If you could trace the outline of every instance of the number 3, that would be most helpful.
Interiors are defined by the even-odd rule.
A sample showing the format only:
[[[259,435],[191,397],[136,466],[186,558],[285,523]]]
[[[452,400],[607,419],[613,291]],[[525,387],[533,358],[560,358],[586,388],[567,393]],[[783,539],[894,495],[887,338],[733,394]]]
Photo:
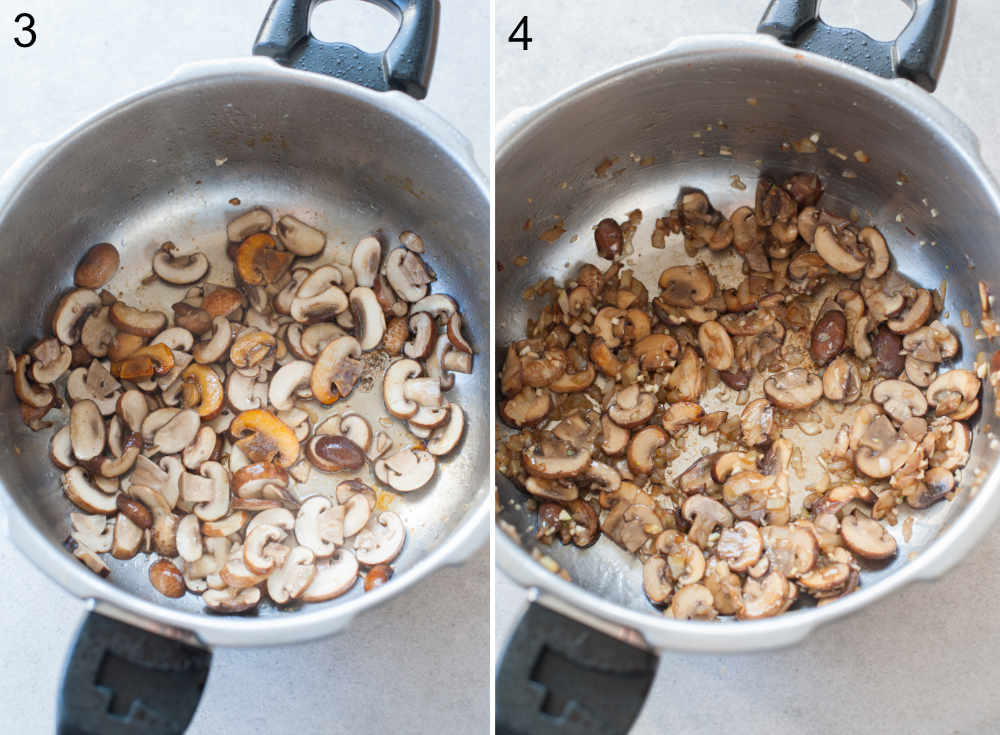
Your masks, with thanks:
[[[33,29],[35,20],[31,14],[27,13],[21,13],[15,17],[15,23],[19,23],[25,20],[25,25],[20,29],[29,35],[29,40],[23,41],[19,38],[15,36],[14,41],[16,45],[22,48],[27,48],[33,45],[36,40],[36,34]]]

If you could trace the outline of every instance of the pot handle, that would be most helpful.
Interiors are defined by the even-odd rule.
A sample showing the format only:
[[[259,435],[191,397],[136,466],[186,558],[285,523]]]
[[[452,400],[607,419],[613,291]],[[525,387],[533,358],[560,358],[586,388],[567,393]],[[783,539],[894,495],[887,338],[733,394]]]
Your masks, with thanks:
[[[857,29],[833,27],[823,22],[819,15],[819,0],[771,0],[757,28],[758,32],[773,36],[784,44],[848,63],[885,78],[901,77],[910,80],[929,92],[933,92],[939,79],[951,32],[956,0],[903,0],[913,11],[912,17],[896,39],[889,41],[878,41]]]
[[[533,602],[520,621],[505,650],[496,678],[496,735],[592,735],[626,735],[637,717],[654,679],[659,661],[658,656],[589,627]]]
[[[423,99],[427,93],[436,45],[438,25],[438,0],[366,0],[392,13],[400,22],[400,28],[384,53],[367,53],[348,43],[331,43],[320,41],[311,34],[309,21],[312,11],[322,0],[273,0],[253,45],[253,54],[270,57],[286,66],[332,76],[379,91],[400,90],[417,99]]]
[[[212,655],[209,651],[152,633],[92,612],[82,622],[65,669],[58,707],[57,735],[178,735],[186,730],[194,714],[207,678]]]

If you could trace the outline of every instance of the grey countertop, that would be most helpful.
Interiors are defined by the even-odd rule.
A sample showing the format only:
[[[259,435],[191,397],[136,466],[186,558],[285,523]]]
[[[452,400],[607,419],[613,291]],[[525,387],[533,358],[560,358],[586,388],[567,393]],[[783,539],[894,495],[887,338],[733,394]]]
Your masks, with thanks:
[[[193,734],[244,732],[295,733],[342,732],[371,733],[487,732],[489,714],[489,552],[484,548],[462,567],[442,570],[414,589],[358,620],[343,635],[293,647],[217,650],[206,690],[189,732]],[[58,0],[0,0],[0,88],[5,112],[0,118],[0,171],[30,144],[51,138],[76,121],[124,95],[165,78],[182,62],[247,55],[269,0],[176,0],[161,2]],[[84,611],[84,605],[41,574],[0,533],[0,563],[9,592],[0,597],[0,706],[4,732],[30,734],[54,732],[56,699],[64,659]],[[480,165],[489,170],[489,3],[485,0],[457,3],[443,3],[437,61],[427,104],[456,125],[472,142]],[[367,20],[348,38],[326,39],[365,42],[384,37],[392,19],[369,27],[382,11],[359,4],[355,11]],[[38,40],[31,49],[18,49],[11,40],[17,32],[13,17],[24,10],[34,14]],[[350,8],[325,7],[317,15],[322,24],[317,36],[349,16]],[[370,27],[381,29],[381,36],[363,30]]]
[[[1000,702],[994,693],[996,662],[1000,653],[1000,620],[989,604],[1000,592],[1000,534],[993,534],[945,578],[935,583],[915,585],[850,618],[821,629],[801,646],[768,653],[735,656],[663,654],[656,682],[632,734],[645,735],[675,730],[693,735],[733,731],[774,735],[807,733],[986,733],[1000,729]],[[496,113],[499,120],[517,106],[536,104],[569,85],[628,60],[657,51],[674,38],[708,32],[752,32],[766,3],[729,0],[634,0],[612,3],[601,0],[550,0],[544,3],[517,3],[512,0],[496,0]],[[993,4],[985,0],[962,0],[958,8],[949,55],[936,95],[979,135],[987,165],[1000,172],[1000,144],[995,135],[1000,96],[995,80],[1000,49]],[[831,11],[839,24],[869,18],[861,27],[886,37],[907,18],[903,4],[842,0]],[[500,573],[496,582],[498,655],[525,605],[525,593]],[[527,12],[533,41],[528,52],[505,41],[516,23]],[[880,18],[871,23],[874,13],[889,13]]]

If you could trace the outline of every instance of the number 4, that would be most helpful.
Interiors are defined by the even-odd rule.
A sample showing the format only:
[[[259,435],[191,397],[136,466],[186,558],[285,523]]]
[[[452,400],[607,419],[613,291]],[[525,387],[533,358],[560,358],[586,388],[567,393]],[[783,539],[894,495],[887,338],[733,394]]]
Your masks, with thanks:
[[[528,36],[528,16],[523,16],[514,29],[508,38],[509,43],[522,43],[522,50],[528,50],[529,43],[535,40]],[[516,35],[521,32],[520,36]]]

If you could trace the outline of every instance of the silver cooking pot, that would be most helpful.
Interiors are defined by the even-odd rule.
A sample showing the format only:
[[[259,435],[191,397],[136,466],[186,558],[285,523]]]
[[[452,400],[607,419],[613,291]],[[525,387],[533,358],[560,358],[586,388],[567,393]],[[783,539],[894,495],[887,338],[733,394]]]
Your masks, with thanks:
[[[648,244],[653,222],[671,208],[682,186],[701,187],[725,213],[752,201],[754,184],[761,173],[779,178],[797,171],[816,171],[824,181],[826,207],[844,213],[856,208],[886,235],[900,271],[928,289],[948,281],[943,315],[963,343],[958,366],[971,367],[979,351],[991,349],[959,321],[963,309],[978,319],[977,279],[997,290],[1000,254],[994,243],[1000,228],[1000,192],[982,161],[973,133],[931,96],[941,67],[954,11],[952,0],[915,0],[913,19],[895,42],[880,43],[855,30],[829,28],[817,18],[817,0],[773,0],[755,35],[720,35],[681,39],[659,53],[594,77],[532,109],[516,112],[498,127],[496,161],[496,257],[504,267],[496,274],[496,354],[519,337],[541,304],[521,298],[528,287],[549,276],[561,281],[584,261],[601,265],[593,244],[593,223],[640,208],[646,216],[635,237],[637,272],[648,285],[665,266],[689,261],[681,250],[652,251]],[[911,538],[904,541],[901,524],[890,530],[899,542],[899,554],[890,566],[863,572],[860,590],[824,607],[801,606],[779,617],[756,621],[686,622],[665,618],[644,599],[639,561],[606,538],[585,551],[556,543],[540,549],[569,573],[569,582],[532,560],[536,514],[523,506],[527,497],[499,473],[496,557],[501,569],[527,590],[531,604],[507,646],[497,679],[498,733],[626,732],[656,672],[656,650],[735,652],[774,648],[803,640],[824,623],[851,614],[910,582],[934,579],[956,564],[993,524],[1000,510],[997,444],[977,430],[961,493],[952,501],[915,513]],[[973,421],[974,431],[991,421],[995,396],[984,380],[983,408]],[[820,133],[817,153],[799,153],[787,144]],[[539,234],[560,222],[566,231],[552,244],[540,241]],[[735,190],[733,175],[747,184],[747,191]],[[860,149],[871,159],[863,164],[852,155]],[[522,268],[512,264],[522,254],[530,261]],[[605,160],[604,176],[594,171]]]
[[[13,276],[3,291],[0,327],[4,342],[20,353],[47,330],[49,306],[71,285],[75,265],[88,246],[104,240],[118,245],[123,268],[109,286],[130,294],[147,273],[157,244],[170,238],[184,249],[202,247],[223,251],[225,223],[240,211],[229,200],[295,213],[326,231],[330,242],[349,248],[361,237],[384,228],[386,240],[407,229],[421,233],[438,280],[433,290],[452,294],[461,305],[471,339],[482,349],[489,344],[489,293],[481,284],[489,265],[490,210],[487,185],[464,138],[416,99],[425,96],[436,37],[438,7],[435,0],[377,0],[401,20],[400,30],[384,54],[366,54],[348,45],[320,43],[308,33],[308,16],[316,0],[274,0],[255,46],[257,57],[185,65],[166,81],[113,104],[51,142],[28,150],[0,179],[0,266]],[[488,362],[482,353],[472,375],[458,377],[451,397],[465,409],[469,428],[458,452],[439,465],[435,482],[424,491],[392,501],[409,534],[391,583],[365,594],[359,585],[342,598],[292,611],[263,606],[254,616],[218,616],[206,612],[194,594],[170,601],[148,584],[146,557],[114,563],[107,581],[91,573],[64,549],[71,506],[61,492],[59,474],[47,459],[50,431],[31,432],[22,424],[9,380],[0,382],[0,483],[12,541],[40,569],[91,606],[66,673],[60,716],[60,732],[180,732],[192,714],[206,676],[211,645],[282,645],[340,632],[357,616],[400,593],[443,565],[462,563],[488,536],[489,399]],[[168,307],[183,294],[156,284],[142,296],[147,306]],[[380,396],[353,395],[349,404],[383,416]],[[223,255],[213,265],[212,279],[231,283],[232,268]]]

